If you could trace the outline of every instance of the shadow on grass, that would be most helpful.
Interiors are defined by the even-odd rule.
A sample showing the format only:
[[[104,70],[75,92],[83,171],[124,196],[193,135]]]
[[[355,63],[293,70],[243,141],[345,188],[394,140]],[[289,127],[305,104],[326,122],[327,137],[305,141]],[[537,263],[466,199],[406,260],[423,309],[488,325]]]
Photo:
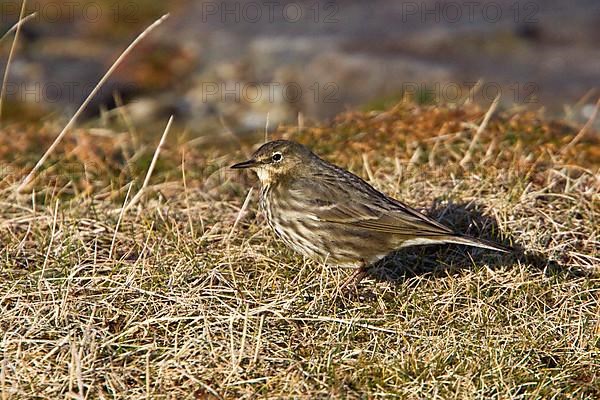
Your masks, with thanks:
[[[478,205],[470,203],[465,203],[441,205],[437,202],[427,214],[457,232],[467,234],[474,237],[491,241],[512,249],[511,253],[502,253],[491,250],[456,244],[447,244],[407,247],[392,253],[372,266],[367,275],[381,281],[400,282],[412,277],[419,276],[434,278],[448,275],[461,270],[477,268],[478,265],[487,265],[491,270],[520,263],[543,272],[547,275],[561,275],[567,277],[578,277],[586,275],[585,271],[570,268],[546,257],[538,252],[529,251],[518,243],[518,239],[508,233],[501,231],[496,220],[492,217],[483,215]]]

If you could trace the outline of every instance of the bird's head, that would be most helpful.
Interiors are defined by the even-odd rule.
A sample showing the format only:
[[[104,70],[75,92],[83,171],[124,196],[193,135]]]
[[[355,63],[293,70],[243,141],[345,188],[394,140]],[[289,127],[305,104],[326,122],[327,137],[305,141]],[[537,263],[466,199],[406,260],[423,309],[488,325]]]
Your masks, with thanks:
[[[231,166],[234,169],[239,169],[248,168],[255,171],[263,185],[270,184],[292,174],[300,172],[304,168],[311,164],[314,156],[312,152],[304,146],[295,142],[283,140],[279,140],[266,143],[259,148],[253,155],[251,159]]]

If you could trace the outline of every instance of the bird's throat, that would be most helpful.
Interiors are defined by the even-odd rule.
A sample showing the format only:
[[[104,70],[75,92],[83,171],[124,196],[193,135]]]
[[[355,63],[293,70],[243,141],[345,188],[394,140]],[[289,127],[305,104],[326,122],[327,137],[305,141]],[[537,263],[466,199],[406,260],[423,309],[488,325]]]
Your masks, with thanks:
[[[255,171],[260,181],[263,186],[267,186],[271,184],[272,180],[271,174],[266,170],[261,168],[259,168],[255,170]]]

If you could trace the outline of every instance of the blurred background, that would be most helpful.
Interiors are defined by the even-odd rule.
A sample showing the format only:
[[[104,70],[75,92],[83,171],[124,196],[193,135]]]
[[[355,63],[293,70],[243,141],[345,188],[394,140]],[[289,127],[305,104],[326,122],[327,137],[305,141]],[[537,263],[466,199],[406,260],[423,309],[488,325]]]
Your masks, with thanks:
[[[5,89],[4,119],[38,121],[55,117],[68,118],[123,50],[149,23],[168,11],[172,16],[140,44],[119,68],[85,112],[86,119],[109,121],[118,113],[127,115],[131,123],[141,127],[163,122],[171,114],[194,135],[220,134],[225,130],[240,135],[265,129],[268,115],[270,129],[282,123],[327,119],[346,109],[378,110],[407,99],[421,103],[460,103],[466,101],[489,103],[500,93],[504,105],[543,108],[553,115],[584,121],[592,114],[600,80],[600,1],[592,0],[397,1],[393,0],[298,1],[268,0],[169,1],[131,0],[125,1],[29,0],[26,13],[37,13],[23,25]],[[22,1],[10,0],[0,3],[1,35],[18,21]],[[3,71],[12,40],[9,35],[0,42]]]

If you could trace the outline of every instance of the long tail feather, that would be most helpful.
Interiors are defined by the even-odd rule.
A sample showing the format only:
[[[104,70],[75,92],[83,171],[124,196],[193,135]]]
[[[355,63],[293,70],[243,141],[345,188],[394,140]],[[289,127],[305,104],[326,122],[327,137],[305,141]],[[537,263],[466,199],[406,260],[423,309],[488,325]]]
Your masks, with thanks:
[[[448,243],[454,243],[493,250],[507,253],[514,251],[510,247],[503,246],[493,242],[481,239],[474,238],[467,236],[457,235],[455,236],[449,236],[443,240]]]

